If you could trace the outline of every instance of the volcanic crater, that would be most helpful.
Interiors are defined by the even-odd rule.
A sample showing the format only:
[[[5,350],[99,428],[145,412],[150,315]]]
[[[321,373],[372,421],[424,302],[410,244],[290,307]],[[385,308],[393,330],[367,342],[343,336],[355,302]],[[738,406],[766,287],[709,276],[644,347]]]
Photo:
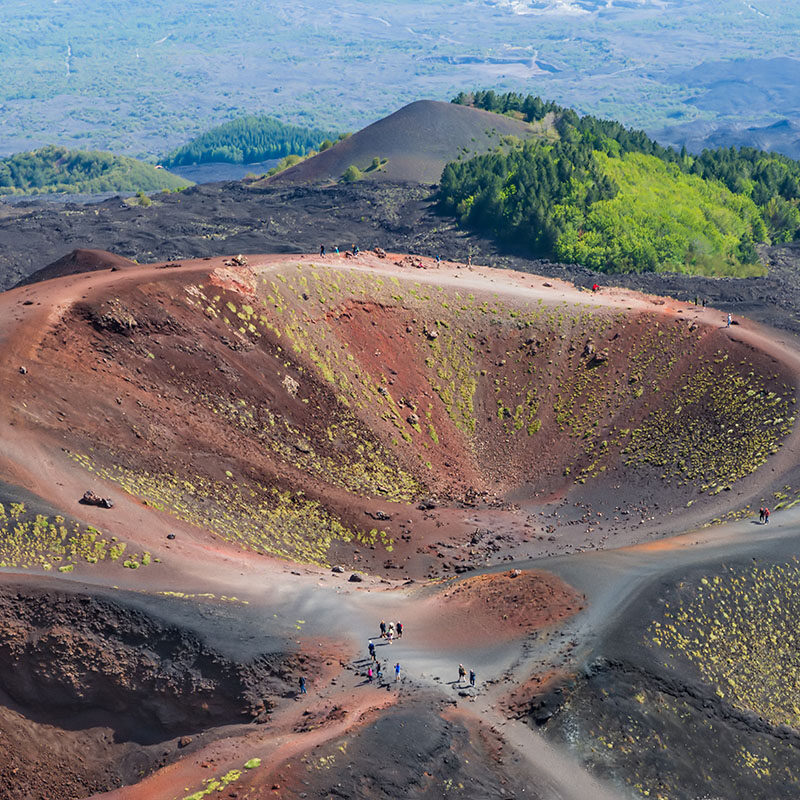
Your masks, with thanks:
[[[344,637],[341,611],[312,594],[309,581],[329,580],[334,564],[369,590],[431,580],[421,605],[406,610],[423,641],[453,653],[480,620],[480,648],[562,623],[585,610],[588,597],[547,573],[521,571],[451,582],[457,576],[527,558],[628,545],[738,515],[765,492],[794,479],[791,455],[797,368],[748,323],[726,326],[717,312],[618,289],[591,292],[557,281],[381,252],[343,258],[280,255],[164,264],[59,278],[8,292],[9,322],[3,332],[3,474],[42,500],[0,497],[0,562],[8,571],[42,570],[71,585],[67,590],[40,583],[6,589],[0,597],[0,685],[8,708],[0,734],[48,724],[64,736],[104,729],[114,739],[90,771],[59,783],[64,798],[131,782],[175,759],[176,737],[219,733],[249,721],[274,721],[298,674],[312,669],[320,682],[340,668],[360,670],[347,643],[332,657],[331,641]],[[355,722],[337,705],[317,711],[337,736]],[[3,771],[24,796],[39,784],[18,774],[11,750]],[[76,501],[88,487],[113,501],[110,509],[79,507]],[[433,624],[437,602],[451,621],[448,637]],[[379,616],[387,601],[352,612]],[[297,589],[273,577],[297,572]]]

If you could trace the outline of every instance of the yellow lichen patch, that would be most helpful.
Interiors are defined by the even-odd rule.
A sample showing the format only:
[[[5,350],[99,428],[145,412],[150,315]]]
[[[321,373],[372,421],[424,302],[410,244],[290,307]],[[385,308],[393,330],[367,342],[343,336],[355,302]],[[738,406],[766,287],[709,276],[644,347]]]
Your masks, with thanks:
[[[651,412],[643,424],[631,433],[623,454],[628,464],[648,464],[664,469],[663,477],[680,483],[697,482],[702,490],[716,494],[757,469],[778,447],[791,430],[794,420],[789,410],[792,392],[783,397],[770,390],[759,376],[724,364],[727,356],[718,353],[716,365],[703,366],[685,377],[685,382],[666,405]]]
[[[154,507],[168,512],[243,548],[264,552],[287,559],[327,566],[327,553],[334,542],[356,542],[366,546],[381,544],[391,552],[392,541],[385,532],[374,529],[367,531],[350,529],[317,501],[307,499],[301,492],[283,491],[258,484],[240,485],[230,481],[217,481],[198,475],[189,480],[174,473],[153,473],[129,469],[120,465],[97,466],[88,455],[72,454],[74,460],[103,479],[117,483],[128,493],[147,500]]]
[[[739,708],[753,711],[774,724],[800,728],[800,703],[796,688],[800,681],[800,667],[796,655],[800,647],[797,619],[800,614],[800,564],[795,560],[787,563],[738,571],[730,567],[721,573],[701,578],[694,589],[693,596],[675,608],[667,608],[662,621],[655,621],[649,629],[649,643],[667,650],[670,659],[688,659],[722,699]]]
[[[261,766],[261,759],[257,758],[253,758],[246,762],[241,769],[232,769],[223,775],[205,780],[201,790],[185,796],[182,800],[201,800],[209,795],[222,792],[227,787],[241,778],[243,769],[253,769]]]
[[[131,553],[127,551],[127,544],[108,536],[91,526],[83,526],[74,521],[68,521],[62,516],[51,517],[29,512],[23,503],[11,503],[7,508],[0,502],[0,567],[27,568],[39,567],[47,571],[71,572],[79,565],[109,561],[133,569],[151,564],[151,553]]]

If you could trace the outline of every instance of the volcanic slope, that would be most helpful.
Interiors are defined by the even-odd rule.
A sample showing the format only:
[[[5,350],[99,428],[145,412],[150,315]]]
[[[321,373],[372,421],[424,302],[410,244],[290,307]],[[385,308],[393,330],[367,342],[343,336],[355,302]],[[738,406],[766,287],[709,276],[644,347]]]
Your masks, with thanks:
[[[454,268],[407,257],[389,260],[363,255],[347,260],[281,256],[253,258],[251,266],[207,262],[74,277],[16,290],[7,297],[63,296],[55,316],[42,309],[45,327],[18,333],[22,350],[5,359],[6,406],[17,435],[40,442],[52,460],[106,494],[116,487],[231,546],[311,564],[347,563],[370,571],[415,576],[459,572],[514,554],[539,555],[576,548],[619,545],[741,509],[754,493],[783,480],[792,460],[779,454],[794,424],[794,370],[758,349],[757,337],[743,328],[722,329],[716,319],[619,291],[596,295],[522,276]],[[20,443],[16,469],[38,474],[34,456]],[[48,497],[42,482],[30,488]]]
[[[545,135],[552,123],[549,118],[532,125],[519,120],[469,107],[439,101],[421,100],[412,103],[337,143],[333,147],[282,172],[263,182],[312,183],[338,181],[350,166],[356,166],[366,179],[406,181],[430,184],[438,183],[445,165],[449,162],[464,157],[470,157],[490,151],[500,145],[503,137],[511,136],[523,139]],[[371,166],[376,158],[381,162],[378,167]]]
[[[92,249],[76,249],[71,252],[31,274],[22,280],[18,285],[26,285],[49,279],[85,272],[110,269],[117,270],[137,267],[136,262],[107,251]]]

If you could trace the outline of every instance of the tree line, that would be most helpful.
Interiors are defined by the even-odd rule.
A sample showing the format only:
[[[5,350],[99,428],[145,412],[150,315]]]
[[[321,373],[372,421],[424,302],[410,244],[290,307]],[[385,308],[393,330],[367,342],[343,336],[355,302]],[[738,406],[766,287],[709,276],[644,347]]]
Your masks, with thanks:
[[[276,119],[266,116],[247,116],[235,119],[207,131],[165,157],[162,163],[166,166],[176,166],[214,162],[221,162],[246,164],[293,155],[306,155],[311,149],[319,149],[323,141],[330,143],[329,134],[321,130],[301,127],[283,123]]]
[[[552,111],[558,140],[534,138],[504,146],[492,153],[446,165],[439,188],[439,205],[466,225],[545,257],[569,258],[608,271],[665,269],[711,272],[717,267],[725,274],[741,274],[741,266],[757,263],[756,243],[785,242],[800,238],[800,164],[788,157],[748,148],[718,148],[694,156],[661,146],[642,131],[624,127],[618,122],[580,115],[535,97],[491,92],[460,93],[453,101],[505,113],[535,108],[539,119]],[[650,203],[652,220],[641,212]],[[626,244],[610,239],[618,235]]]
[[[57,146],[48,146],[35,151],[19,153],[0,160],[0,194],[70,193],[93,194],[108,192],[152,192],[186,187],[190,182],[165,170],[161,170],[138,160],[106,152],[73,150]]]

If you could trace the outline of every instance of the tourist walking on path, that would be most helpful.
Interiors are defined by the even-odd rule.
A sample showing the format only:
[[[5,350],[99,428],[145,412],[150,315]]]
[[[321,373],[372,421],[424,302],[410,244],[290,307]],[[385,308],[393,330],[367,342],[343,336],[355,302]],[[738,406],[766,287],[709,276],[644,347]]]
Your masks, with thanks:
[[[463,683],[464,679],[466,675],[466,671],[463,664],[459,664],[458,671],[458,682],[459,684]]]
[[[370,639],[368,646],[369,653],[372,660],[376,659],[375,658],[375,647],[374,643]]]
[[[764,510],[764,522],[765,524],[769,523],[770,515],[770,511],[767,507]]]
[[[727,322],[726,327],[730,327],[732,323],[732,316],[729,312],[727,315]]]
[[[474,687],[475,685],[476,679],[476,675],[475,671],[471,669],[469,673],[469,678],[470,686]]]
[[[367,673],[368,680],[371,684],[373,681],[373,670],[371,664],[368,668]]]
[[[383,675],[382,669],[380,663],[378,663],[377,668],[376,674],[377,680],[379,687],[382,683]]]
[[[304,676],[300,676],[299,678],[299,682],[300,694],[305,694],[307,693],[306,686],[306,680]]]
[[[394,667],[395,675],[395,682],[399,681],[400,670],[401,668],[399,663],[400,662],[396,663]]]
[[[764,524],[765,514],[765,509],[766,508],[762,507],[759,510],[759,515],[760,513],[759,519],[760,523]]]
[[[403,627],[402,623],[398,621],[396,625],[397,631],[397,637],[398,639],[402,637],[403,633]]]
[[[386,636],[386,631],[387,629],[386,624],[384,620],[381,620],[380,625],[380,633],[382,639]]]
[[[320,256],[323,257],[325,256],[325,245],[323,244],[321,245],[320,246]]]

